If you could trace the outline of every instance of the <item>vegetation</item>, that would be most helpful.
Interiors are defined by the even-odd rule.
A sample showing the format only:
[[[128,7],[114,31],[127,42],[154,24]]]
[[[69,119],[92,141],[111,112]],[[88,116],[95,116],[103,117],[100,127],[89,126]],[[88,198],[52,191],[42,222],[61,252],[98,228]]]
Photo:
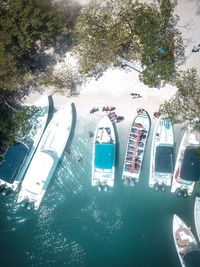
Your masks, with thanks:
[[[71,5],[71,0],[65,1],[64,5],[56,4],[56,1],[46,0],[1,0],[0,11],[0,96],[0,146],[6,145],[23,136],[25,126],[29,125],[25,123],[32,113],[32,108],[25,107],[20,105],[20,100],[27,85],[34,81],[39,71],[44,71],[44,61],[50,56],[45,53],[47,48],[52,46],[58,49],[58,43],[61,44],[63,37],[67,36],[69,42],[69,37],[74,25],[75,20],[78,9],[75,5]]]
[[[158,86],[162,80],[170,81],[175,73],[176,64],[183,59],[183,49],[182,40],[178,31],[173,28],[173,11],[176,3],[172,0],[159,0],[157,6],[144,3],[134,2],[130,0],[119,1],[113,0],[108,0],[101,4],[92,4],[84,9],[79,17],[76,27],[78,45],[77,49],[80,57],[81,68],[84,73],[89,73],[94,69],[104,67],[116,61],[119,56],[128,59],[140,59],[144,69],[140,79],[146,84],[150,86]]]
[[[31,127],[31,121],[30,119],[35,111],[36,111],[36,107],[32,106],[32,107],[23,106],[15,103],[13,107],[13,100],[10,100],[10,97],[13,97],[13,94],[9,95],[5,92],[2,92],[0,99],[0,105],[1,109],[0,116],[0,149],[4,149],[15,142],[19,139],[23,137],[27,134]]]
[[[178,90],[176,94],[170,101],[166,101],[161,107],[161,112],[167,112],[172,120],[173,123],[180,123],[186,126],[190,124],[195,128],[200,130],[200,78],[197,73],[196,69],[193,68],[183,72],[180,72],[174,80],[174,84]]]

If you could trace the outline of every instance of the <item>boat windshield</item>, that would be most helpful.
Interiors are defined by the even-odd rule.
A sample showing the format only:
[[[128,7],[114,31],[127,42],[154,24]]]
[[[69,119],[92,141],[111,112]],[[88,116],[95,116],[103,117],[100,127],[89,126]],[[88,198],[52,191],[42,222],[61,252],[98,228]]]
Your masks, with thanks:
[[[171,146],[160,145],[156,147],[155,162],[155,172],[170,173],[172,173],[174,169],[174,148],[175,147]]]
[[[4,155],[4,157],[0,163],[0,174],[1,180],[2,180],[9,183],[13,183],[15,181],[17,174],[18,176],[19,171],[23,164],[29,151],[28,147],[23,144],[23,143],[18,142],[12,146],[9,147],[7,151]]]
[[[185,265],[185,266],[190,267],[199,267],[200,261],[200,250],[195,250],[191,251],[185,254],[183,258]]]
[[[197,158],[196,151],[196,147],[190,147],[186,148],[183,158],[182,166],[181,168],[180,177],[185,180],[192,181],[198,181],[200,178],[200,162]]]

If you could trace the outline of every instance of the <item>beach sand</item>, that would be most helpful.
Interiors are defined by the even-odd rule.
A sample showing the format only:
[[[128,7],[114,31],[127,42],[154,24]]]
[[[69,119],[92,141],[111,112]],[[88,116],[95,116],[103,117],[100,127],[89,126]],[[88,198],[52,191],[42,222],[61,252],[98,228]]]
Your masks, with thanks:
[[[160,104],[169,99],[176,93],[176,88],[168,84],[160,89],[156,88],[150,88],[139,81],[139,73],[127,67],[125,69],[111,68],[104,72],[103,76],[96,80],[92,78],[82,85],[79,89],[80,94],[76,97],[67,97],[67,95],[53,94],[54,103],[56,108],[58,108],[68,102],[73,102],[75,105],[78,118],[88,120],[92,117],[98,119],[105,114],[101,111],[103,106],[115,106],[117,115],[124,116],[125,120],[119,123],[122,125],[127,122],[130,123],[136,115],[136,110],[139,108],[143,108],[148,111],[152,119],[153,113],[159,109]],[[200,32],[198,28],[200,24],[200,16],[198,12],[200,4],[199,0],[180,0],[174,12],[177,16],[178,22],[177,27],[182,33],[185,47],[186,61],[184,65],[180,66],[180,69],[185,69],[193,67],[197,68],[198,73],[200,74],[200,52],[194,53],[191,52],[194,45],[198,45],[200,42]],[[66,59],[67,58],[73,68],[75,60],[69,61],[69,53],[67,53],[65,58],[55,66],[56,71],[64,71]],[[41,96],[37,93],[33,93],[26,98],[26,102],[33,103],[38,96]],[[129,93],[136,93],[141,94],[142,98],[132,99]],[[100,111],[93,114],[88,113],[93,107],[99,107]],[[51,89],[47,89],[47,94],[51,93]]]

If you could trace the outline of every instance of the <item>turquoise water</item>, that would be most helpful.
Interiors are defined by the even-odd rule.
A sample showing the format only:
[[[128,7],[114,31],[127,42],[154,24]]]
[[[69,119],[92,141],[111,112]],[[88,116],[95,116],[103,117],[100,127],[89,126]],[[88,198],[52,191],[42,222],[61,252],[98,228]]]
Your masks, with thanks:
[[[87,267],[100,266],[119,267],[123,266],[132,267],[181,267],[175,250],[172,233],[172,217],[174,213],[180,216],[192,229],[195,235],[193,216],[194,197],[186,199],[180,199],[168,192],[162,193],[157,193],[148,188],[149,159],[152,133],[152,129],[149,139],[144,161],[142,174],[139,182],[135,188],[124,186],[121,182],[121,175],[126,143],[128,136],[129,125],[117,124],[118,140],[118,146],[115,187],[109,192],[100,192],[95,188],[91,188],[91,163],[93,138],[89,139],[88,130],[94,131],[96,121],[83,122],[83,120],[77,120],[75,133],[71,141],[71,154],[63,156],[43,201],[39,211],[28,211],[13,205],[16,194],[0,198],[0,267],[23,267],[27,266],[38,267],[86,266]],[[180,142],[180,130],[176,129],[177,149]],[[75,161],[78,155],[82,156],[82,162]]]

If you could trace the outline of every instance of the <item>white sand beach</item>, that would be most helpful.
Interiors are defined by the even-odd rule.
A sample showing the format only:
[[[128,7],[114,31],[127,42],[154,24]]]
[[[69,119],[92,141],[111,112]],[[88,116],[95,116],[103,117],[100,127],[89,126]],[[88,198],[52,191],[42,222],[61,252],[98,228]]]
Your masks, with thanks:
[[[117,115],[124,116],[125,120],[119,124],[130,123],[136,114],[137,107],[146,109],[151,117],[153,116],[153,112],[157,111],[160,105],[161,104],[175,94],[176,88],[170,85],[167,85],[159,89],[155,88],[150,88],[139,81],[139,74],[134,70],[127,67],[125,69],[113,68],[108,69],[97,81],[95,78],[90,79],[83,85],[79,89],[80,94],[76,97],[67,98],[67,96],[59,94],[53,94],[53,98],[56,108],[59,108],[67,102],[72,102],[76,105],[77,116],[83,119],[89,120],[91,116],[98,118],[104,114],[101,112],[102,106],[115,106]],[[198,45],[200,42],[200,33],[199,29],[200,21],[200,2],[197,0],[179,0],[174,12],[177,16],[178,22],[177,27],[182,33],[185,47],[186,61],[184,65],[180,66],[181,69],[185,69],[193,67],[197,68],[198,73],[200,74],[200,52],[194,53],[191,52],[194,45]],[[65,58],[55,66],[56,71],[62,70],[64,71],[66,59],[67,57],[67,61],[74,69],[75,65],[74,60],[69,61],[69,54],[67,53]],[[33,102],[40,95],[36,94],[32,94],[25,100],[29,103]],[[129,93],[136,93],[141,94],[142,98],[132,99]],[[98,107],[101,111],[94,114],[90,114],[89,111],[94,107]]]

